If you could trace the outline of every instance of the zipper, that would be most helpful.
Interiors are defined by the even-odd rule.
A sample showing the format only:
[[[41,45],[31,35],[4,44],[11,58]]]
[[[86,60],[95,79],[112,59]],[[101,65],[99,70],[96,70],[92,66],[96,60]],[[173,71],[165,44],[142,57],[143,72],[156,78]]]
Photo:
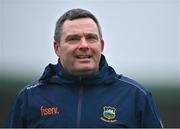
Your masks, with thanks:
[[[78,90],[78,98],[77,111],[77,116],[76,127],[79,128],[80,128],[81,115],[82,105],[82,101],[83,97],[82,99],[83,93],[83,87],[82,83],[82,79],[80,76],[80,84],[81,84]]]

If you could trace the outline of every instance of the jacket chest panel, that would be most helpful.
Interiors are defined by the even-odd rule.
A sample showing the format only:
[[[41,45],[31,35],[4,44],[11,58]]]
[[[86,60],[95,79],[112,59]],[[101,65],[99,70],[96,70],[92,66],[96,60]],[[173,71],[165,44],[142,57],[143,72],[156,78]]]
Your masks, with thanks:
[[[109,89],[100,90],[95,88],[86,89],[84,86],[80,88],[75,90],[61,89],[59,91],[55,88],[56,92],[52,91],[52,92],[48,91],[48,95],[46,92],[39,94],[36,93],[33,95],[37,100],[29,99],[29,114],[28,119],[29,127],[127,127],[127,123],[126,118],[127,116],[132,118],[133,121],[134,117],[129,115],[133,113],[127,111],[126,109],[128,105],[129,101],[122,101],[123,97],[116,97],[116,95],[109,94]],[[131,106],[133,109],[132,105]],[[132,123],[134,122],[129,122]]]

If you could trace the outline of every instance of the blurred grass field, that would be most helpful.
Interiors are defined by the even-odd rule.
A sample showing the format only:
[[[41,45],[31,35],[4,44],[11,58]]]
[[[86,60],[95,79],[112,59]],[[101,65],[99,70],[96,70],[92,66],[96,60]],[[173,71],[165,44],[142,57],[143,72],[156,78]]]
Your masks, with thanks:
[[[145,85],[147,89],[151,91],[153,98],[156,104],[161,117],[163,123],[165,128],[173,128],[180,127],[180,110],[179,112],[180,106],[180,89],[178,85],[179,84],[167,84],[169,83],[163,84],[157,84],[150,83],[146,84],[142,84]],[[0,97],[1,106],[0,115],[0,128],[6,127],[5,126],[6,122],[9,111],[14,98],[17,92],[21,90],[25,85],[34,80],[32,79],[15,79],[1,78],[0,81]]]

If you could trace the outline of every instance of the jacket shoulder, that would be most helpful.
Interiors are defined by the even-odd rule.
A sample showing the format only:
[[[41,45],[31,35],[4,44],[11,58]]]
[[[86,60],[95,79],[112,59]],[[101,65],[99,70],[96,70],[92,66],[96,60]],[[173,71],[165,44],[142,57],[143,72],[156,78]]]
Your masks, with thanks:
[[[33,89],[42,85],[43,85],[43,83],[37,80],[38,81],[35,81],[31,82],[24,86],[24,88],[23,88],[19,91],[17,95],[20,96],[18,95],[25,94],[23,93],[29,90]]]
[[[36,81],[34,81],[30,83],[25,86],[25,89],[29,90],[40,86],[43,85],[43,82],[38,80]]]
[[[134,88],[137,89],[145,95],[150,94],[150,93],[146,88],[136,81],[130,78],[123,75],[117,75],[117,77],[115,78],[119,79],[117,80],[124,84],[126,84],[127,87],[127,84],[130,88]]]

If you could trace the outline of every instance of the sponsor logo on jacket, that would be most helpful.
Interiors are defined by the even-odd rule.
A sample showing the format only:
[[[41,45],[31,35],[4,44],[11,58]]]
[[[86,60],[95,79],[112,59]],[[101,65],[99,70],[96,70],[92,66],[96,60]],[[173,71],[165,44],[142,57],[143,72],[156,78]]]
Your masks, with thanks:
[[[47,107],[41,106],[40,108],[41,116],[47,116],[59,114],[59,108],[57,107]]]

